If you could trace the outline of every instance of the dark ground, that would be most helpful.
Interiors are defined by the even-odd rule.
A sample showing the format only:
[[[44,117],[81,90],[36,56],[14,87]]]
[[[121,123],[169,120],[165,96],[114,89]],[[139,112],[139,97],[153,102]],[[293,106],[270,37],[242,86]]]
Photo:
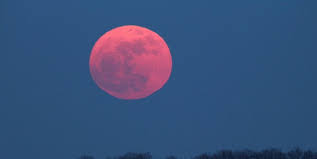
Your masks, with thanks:
[[[205,153],[192,157],[179,157],[171,155],[170,156],[166,156],[165,159],[182,159],[186,158],[195,159],[317,159],[317,152],[316,152],[309,150],[302,150],[298,148],[285,152],[284,152],[278,149],[268,149],[261,151],[244,150],[240,151],[224,150],[213,153]],[[121,156],[113,157],[106,157],[106,159],[152,159],[152,157],[151,153],[131,153],[131,152],[125,154]],[[78,158],[80,159],[96,159],[92,156],[88,155],[84,155],[80,157]]]

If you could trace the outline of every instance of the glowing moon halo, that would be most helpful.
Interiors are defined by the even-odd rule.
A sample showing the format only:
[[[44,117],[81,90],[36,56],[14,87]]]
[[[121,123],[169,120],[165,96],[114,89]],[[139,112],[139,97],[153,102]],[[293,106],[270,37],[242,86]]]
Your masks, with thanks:
[[[169,48],[163,39],[156,33],[146,28],[133,25],[127,25],[125,26],[117,27],[107,32],[99,38],[92,49],[89,62],[90,70],[93,79],[101,89],[113,96],[122,99],[139,99],[147,97],[160,89],[166,83],[170,76],[172,67],[172,59]]]

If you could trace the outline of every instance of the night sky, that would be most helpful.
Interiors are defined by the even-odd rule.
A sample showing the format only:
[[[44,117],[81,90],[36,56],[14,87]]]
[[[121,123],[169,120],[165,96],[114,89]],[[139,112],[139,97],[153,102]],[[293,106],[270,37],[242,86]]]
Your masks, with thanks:
[[[138,1],[38,0],[0,0],[0,7],[0,74],[0,156],[4,159],[72,159],[84,154],[90,154],[100,158],[110,155],[116,155],[131,151],[136,152],[152,152],[154,156],[177,155],[190,155],[203,152],[212,152],[223,149],[258,149],[274,147],[286,150],[297,146],[317,150],[317,61],[317,1],[311,0],[304,1],[296,0],[280,1],[274,0],[252,1],[167,1]],[[121,100],[111,96],[101,90],[91,78],[89,70],[89,60],[90,52],[97,39],[107,31],[122,25],[138,25],[151,29],[163,37],[170,49],[173,60],[173,67],[170,79],[162,89],[147,98],[139,100]]]

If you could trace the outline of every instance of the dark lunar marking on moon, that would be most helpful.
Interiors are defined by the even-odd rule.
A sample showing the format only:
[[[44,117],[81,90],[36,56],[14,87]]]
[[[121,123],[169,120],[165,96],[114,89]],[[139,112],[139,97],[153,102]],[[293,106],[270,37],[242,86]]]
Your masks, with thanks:
[[[144,46],[146,44],[141,40],[135,40],[133,41],[125,41],[121,42],[116,46],[116,50],[120,53],[123,54],[127,54],[132,53],[138,55],[142,55],[140,54],[146,53],[146,50]]]
[[[135,63],[134,65],[131,61],[127,61],[123,64],[122,68],[123,66],[123,70],[122,71],[126,74],[128,74],[132,72],[135,65]]]
[[[154,46],[157,46],[155,45],[159,44],[159,42],[156,38],[155,40],[154,37],[149,35],[144,38],[148,41],[148,42]]]
[[[157,50],[152,50],[152,52],[154,55],[158,55],[159,53],[159,51]]]
[[[119,93],[123,93],[127,91],[128,89],[127,84],[122,82],[123,81],[118,80],[120,81],[115,82],[112,80],[108,80],[110,81],[105,81],[102,83],[103,87],[104,85],[106,89],[112,92]]]
[[[119,42],[121,43],[117,44],[116,49],[117,51],[115,52],[122,54],[123,55],[124,54],[128,54],[130,49],[130,43],[126,41],[122,41],[124,42]]]
[[[145,44],[143,40],[135,40],[132,45],[132,49],[131,47],[133,53],[140,55],[140,54],[147,53],[147,52],[144,46]]]
[[[166,70],[166,66],[171,69],[171,58],[169,57],[170,53],[168,47],[162,38],[157,34],[143,28],[131,26],[132,27],[121,28],[117,31],[106,33],[95,44],[91,54],[90,66],[90,70],[94,80],[101,89],[110,94],[121,99],[138,99],[143,98],[153,93],[162,87],[169,77],[170,70]]]
[[[116,56],[111,56],[107,55],[109,56],[104,56],[104,57],[101,62],[100,65],[101,71],[103,76],[107,77],[106,78],[114,76],[116,73],[120,71],[120,63],[119,59],[116,58]]]
[[[133,74],[133,77],[130,82],[131,82],[130,85],[130,86],[133,90],[137,92],[140,91],[141,91],[146,88],[145,85],[146,87],[146,83],[148,80],[146,77],[139,74]]]
[[[143,91],[146,87],[146,83],[148,80],[146,77],[138,74],[129,74],[127,75],[123,75],[125,76],[121,78],[116,76],[108,78],[107,79],[102,81],[102,85],[103,85],[109,90],[116,93],[125,93],[129,88],[134,89],[132,90],[136,92]]]
[[[116,47],[116,52],[122,59],[123,63],[114,63],[110,61],[105,61],[110,63],[103,63],[102,66],[103,68],[114,69],[118,72],[122,72],[121,76],[117,76],[119,75],[115,73],[117,72],[110,71],[107,75],[106,79],[102,82],[105,87],[106,88],[111,91],[119,93],[123,93],[127,91],[128,91],[129,88],[136,92],[143,91],[146,87],[146,83],[148,82],[148,78],[145,76],[140,74],[134,73],[134,69],[136,64],[133,62],[133,58],[135,55],[139,55],[143,54],[152,53],[152,52],[146,50],[144,46],[145,44],[143,40],[137,39],[138,40],[130,41],[124,41],[119,43]],[[111,67],[109,65],[117,65]],[[116,61],[116,58],[111,60]],[[110,75],[111,73],[111,76],[107,76]],[[119,71],[118,69],[119,66]]]
[[[114,53],[105,53],[102,60],[97,68],[101,68],[100,72],[96,74],[101,74],[102,77],[96,79],[103,87],[110,91],[118,93],[124,93],[129,90],[129,88],[136,92],[142,91],[146,88],[146,84],[148,80],[145,75],[138,74],[133,71],[136,64],[133,61],[133,53],[131,53],[131,51],[126,50],[125,46],[117,48],[118,52]],[[124,43],[124,45],[129,45],[131,44]]]

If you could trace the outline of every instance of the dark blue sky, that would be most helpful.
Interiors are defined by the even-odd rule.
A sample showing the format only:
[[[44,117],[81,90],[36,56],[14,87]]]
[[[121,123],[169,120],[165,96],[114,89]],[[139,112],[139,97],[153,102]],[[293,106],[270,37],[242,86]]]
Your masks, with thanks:
[[[43,159],[67,159],[74,158],[84,153],[90,153],[100,158],[107,155],[115,155],[130,151],[144,152],[149,151],[155,155],[188,154],[225,149],[258,149],[272,147],[286,149],[298,146],[317,150],[317,82],[317,30],[317,1],[310,0],[304,1],[295,0],[283,1],[269,0],[255,1],[118,1],[56,0],[52,1],[34,0],[0,0],[0,50],[1,54],[0,123],[0,150],[1,158],[12,159],[22,158]],[[115,27],[130,24],[144,26],[160,34],[169,45],[173,59],[173,68],[170,80],[161,90],[146,99],[134,101],[119,100],[105,93],[98,88],[90,76],[88,62],[91,49],[95,41],[105,32]]]

